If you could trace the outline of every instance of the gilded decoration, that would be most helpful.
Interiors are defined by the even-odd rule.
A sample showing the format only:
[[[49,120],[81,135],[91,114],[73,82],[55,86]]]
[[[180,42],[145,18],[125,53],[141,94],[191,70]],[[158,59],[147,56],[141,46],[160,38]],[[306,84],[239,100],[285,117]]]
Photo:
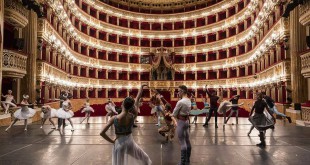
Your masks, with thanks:
[[[10,50],[5,50],[4,48],[3,52],[2,69],[2,73],[3,77],[15,77],[22,78],[26,74],[27,56],[24,55],[19,52],[12,51]]]
[[[307,26],[305,25],[310,25],[310,1],[308,0],[304,0],[304,3],[303,4],[299,6],[299,15],[300,13],[299,21],[302,25]]]
[[[16,0],[5,0],[4,7],[4,13],[5,21],[16,27],[23,28],[28,24],[28,10],[22,5],[20,1]]]

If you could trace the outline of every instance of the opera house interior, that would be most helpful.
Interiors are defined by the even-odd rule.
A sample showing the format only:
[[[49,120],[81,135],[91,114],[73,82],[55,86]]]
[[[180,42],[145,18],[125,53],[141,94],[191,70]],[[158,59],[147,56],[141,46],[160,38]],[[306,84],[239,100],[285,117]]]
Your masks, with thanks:
[[[1,96],[0,119],[0,165],[27,164],[76,164],[133,165],[144,164],[165,165],[178,164],[183,165],[230,164],[266,164],[293,165],[310,164],[310,0],[0,0],[0,90]]]

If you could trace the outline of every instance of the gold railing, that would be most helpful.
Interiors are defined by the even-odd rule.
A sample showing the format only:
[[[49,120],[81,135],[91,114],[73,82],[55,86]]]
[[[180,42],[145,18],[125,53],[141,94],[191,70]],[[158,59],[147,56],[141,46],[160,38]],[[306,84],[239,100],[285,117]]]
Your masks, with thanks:
[[[6,21],[10,23],[15,26],[21,27],[21,28],[25,27],[28,23],[28,10],[17,0],[5,0],[5,20]]]
[[[21,78],[26,74],[27,60],[27,56],[24,55],[19,52],[17,52],[9,50],[3,50],[3,55],[2,68],[3,76],[6,77],[17,77]]]
[[[300,6],[299,10],[300,16],[299,20],[301,24],[305,25],[309,25],[310,23],[310,2],[309,0],[305,0],[303,4],[301,5]]]
[[[301,63],[302,67],[301,72],[302,73],[304,77],[309,78],[310,76],[310,51],[306,51],[308,52],[304,52],[301,56]]]
[[[310,107],[302,107],[302,120],[305,121],[310,121]]]

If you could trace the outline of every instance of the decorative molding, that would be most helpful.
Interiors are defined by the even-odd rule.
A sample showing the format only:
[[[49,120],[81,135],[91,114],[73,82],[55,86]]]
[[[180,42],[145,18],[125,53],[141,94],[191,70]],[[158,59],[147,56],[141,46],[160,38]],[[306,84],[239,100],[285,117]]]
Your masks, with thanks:
[[[27,56],[24,55],[14,51],[8,50],[3,50],[3,56],[2,67],[3,77],[13,77],[20,78],[24,77],[26,73],[27,61]]]
[[[12,25],[16,27],[23,28],[28,24],[28,10],[25,8],[23,6],[18,0],[5,0],[5,4],[4,8],[5,12],[4,10],[5,21]]]

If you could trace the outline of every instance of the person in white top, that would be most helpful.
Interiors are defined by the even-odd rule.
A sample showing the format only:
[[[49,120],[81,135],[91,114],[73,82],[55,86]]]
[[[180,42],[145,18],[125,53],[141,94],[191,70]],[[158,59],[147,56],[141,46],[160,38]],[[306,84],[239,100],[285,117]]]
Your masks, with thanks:
[[[15,119],[14,120],[10,125],[5,131],[7,131],[19,120],[24,120],[24,124],[25,126],[24,130],[27,131],[27,120],[35,115],[36,111],[34,109],[27,107],[31,105],[33,105],[28,103],[29,96],[27,95],[23,95],[23,99],[21,103],[20,102],[21,108],[22,109],[17,110],[14,114]]]
[[[3,95],[2,93],[2,97],[5,98],[5,101],[2,101],[2,106],[3,106],[5,110],[5,114],[9,113],[8,112],[8,110],[10,106],[17,107],[16,104],[13,104],[17,101],[14,100],[14,96],[12,94],[12,90],[8,90],[8,94],[7,95]]]
[[[112,117],[113,115],[117,115],[119,113],[117,112],[116,112],[115,108],[116,106],[114,102],[113,102],[111,98],[110,99],[109,97],[108,102],[105,107],[105,109],[107,112],[106,118],[106,122],[108,122],[108,118],[109,116]]]
[[[86,103],[85,101],[83,108],[84,107],[82,110],[82,114],[83,113],[85,112],[85,116],[84,118],[80,123],[81,125],[86,118],[87,120],[87,124],[89,124],[89,120],[91,112],[94,112],[94,110],[90,105],[88,96],[86,99]]]
[[[189,115],[191,108],[191,101],[188,97],[187,95],[188,91],[187,92],[187,87],[183,85],[180,85],[178,89],[178,97],[182,99],[177,102],[177,103],[172,114],[172,118],[175,122],[176,118],[178,119],[177,124],[177,133],[181,147],[181,161],[180,163],[181,165],[190,163],[191,149],[191,144],[189,138],[189,120],[188,122]]]

